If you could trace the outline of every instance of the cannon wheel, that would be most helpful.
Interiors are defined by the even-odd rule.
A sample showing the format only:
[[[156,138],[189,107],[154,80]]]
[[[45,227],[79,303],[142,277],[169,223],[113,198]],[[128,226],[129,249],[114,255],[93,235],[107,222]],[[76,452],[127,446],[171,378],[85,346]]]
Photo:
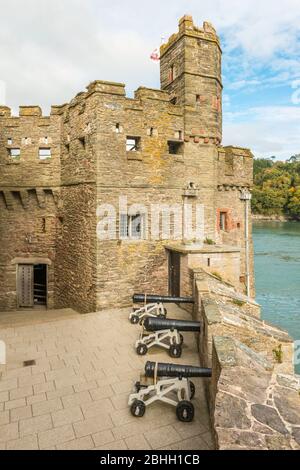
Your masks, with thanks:
[[[139,322],[139,317],[136,315],[132,315],[130,320],[132,324],[138,324]]]
[[[175,358],[180,358],[182,353],[182,350],[181,345],[173,344],[172,344],[169,349],[169,353],[170,357]]]
[[[143,344],[139,344],[136,349],[137,354],[141,356],[143,356],[147,354],[148,350],[148,349],[147,345]]]
[[[179,421],[184,422],[189,422],[193,421],[194,415],[194,407],[192,403],[188,401],[180,401],[177,406],[176,409],[176,415]]]
[[[131,414],[135,417],[143,417],[145,413],[146,409],[145,403],[143,401],[139,400],[136,400],[132,403],[131,408]]]
[[[192,400],[194,398],[195,394],[195,389],[196,391],[195,384],[191,381],[189,382],[191,394],[190,395],[190,400]]]

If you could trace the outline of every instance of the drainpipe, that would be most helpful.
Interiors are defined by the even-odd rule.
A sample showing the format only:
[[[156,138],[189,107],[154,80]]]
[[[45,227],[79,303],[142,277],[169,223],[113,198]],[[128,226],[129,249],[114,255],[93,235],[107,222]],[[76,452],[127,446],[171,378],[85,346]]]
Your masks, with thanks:
[[[252,196],[250,192],[247,188],[246,188],[241,191],[241,194],[240,199],[244,201],[245,201],[245,266],[246,288],[246,293],[249,298],[250,296],[250,272],[249,265],[250,267],[249,252],[249,219],[250,207],[250,203]]]

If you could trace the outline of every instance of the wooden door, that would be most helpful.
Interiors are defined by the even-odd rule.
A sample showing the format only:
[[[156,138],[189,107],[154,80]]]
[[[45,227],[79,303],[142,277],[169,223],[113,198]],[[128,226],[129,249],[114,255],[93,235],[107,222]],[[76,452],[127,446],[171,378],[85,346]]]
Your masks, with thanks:
[[[175,297],[179,297],[180,295],[180,253],[173,251],[171,251],[169,255],[169,292],[171,296]]]
[[[33,286],[33,265],[18,265],[17,289],[18,295],[18,307],[34,307]]]

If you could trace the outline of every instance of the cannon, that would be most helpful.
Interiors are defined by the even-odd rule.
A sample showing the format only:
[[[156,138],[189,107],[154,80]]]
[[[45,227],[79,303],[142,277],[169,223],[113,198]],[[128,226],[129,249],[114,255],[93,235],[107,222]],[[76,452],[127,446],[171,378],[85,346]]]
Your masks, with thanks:
[[[134,294],[133,297],[133,303],[165,303],[176,303],[193,304],[195,303],[193,298],[185,297],[178,297],[166,296],[142,294]]]
[[[187,365],[149,362],[148,362],[145,364],[145,373],[140,382],[136,382],[135,387],[135,391],[130,395],[128,403],[133,416],[138,417],[143,417],[146,411],[146,407],[157,401],[159,401],[176,407],[176,415],[179,420],[183,422],[191,422],[194,417],[194,406],[191,401],[195,394],[195,386],[189,378],[194,377],[210,378],[212,373],[211,369]]]
[[[139,303],[144,305],[136,309],[135,307],[128,317],[132,324],[136,324],[142,322],[144,318],[150,317],[154,318],[157,317],[161,318],[165,318],[167,314],[167,310],[164,306],[165,303],[194,303],[194,300],[192,298],[184,297],[175,297],[154,295],[140,294],[133,294],[133,303],[135,304]]]
[[[170,357],[175,358],[181,357],[182,351],[182,346],[184,338],[180,332],[200,332],[200,322],[179,320],[160,318],[155,318],[147,317],[143,323],[143,330],[140,335],[140,336],[135,345],[137,354],[141,356],[147,354],[148,350],[154,346],[161,347],[168,350]]]
[[[167,314],[167,310],[166,309],[162,303],[149,303],[151,304],[146,304],[142,307],[138,308],[136,308],[130,313],[129,317],[130,323],[135,324],[142,323],[144,319],[148,317],[157,318],[165,318]]]
[[[204,368],[196,366],[176,364],[162,363],[157,363],[148,361],[145,366],[145,373],[146,377],[176,377],[180,379],[185,378],[198,377],[207,378],[211,377],[211,368]]]

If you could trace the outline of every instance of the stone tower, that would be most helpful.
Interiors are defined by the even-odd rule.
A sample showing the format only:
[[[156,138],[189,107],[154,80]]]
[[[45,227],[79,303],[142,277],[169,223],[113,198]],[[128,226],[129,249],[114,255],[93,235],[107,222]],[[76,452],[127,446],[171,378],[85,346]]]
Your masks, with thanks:
[[[221,60],[222,54],[219,39],[214,28],[209,23],[204,22],[202,28],[195,26],[192,17],[186,15],[180,19],[178,32],[170,37],[167,43],[161,46],[161,88],[169,93],[173,104],[180,106],[183,111],[184,131],[184,155],[186,179],[192,182],[199,188],[198,201],[204,205],[205,217],[205,232],[208,238],[214,239],[216,226],[215,185],[217,178],[218,147],[222,139],[222,97]]]
[[[184,107],[185,113],[185,133],[191,135],[196,134],[208,138],[214,138],[219,144],[222,139],[222,89],[221,64],[222,53],[219,40],[215,30],[210,23],[204,22],[202,28],[195,27],[191,16],[184,16],[179,23],[179,32],[171,36],[168,42],[161,47],[161,87],[172,95],[173,102]]]

